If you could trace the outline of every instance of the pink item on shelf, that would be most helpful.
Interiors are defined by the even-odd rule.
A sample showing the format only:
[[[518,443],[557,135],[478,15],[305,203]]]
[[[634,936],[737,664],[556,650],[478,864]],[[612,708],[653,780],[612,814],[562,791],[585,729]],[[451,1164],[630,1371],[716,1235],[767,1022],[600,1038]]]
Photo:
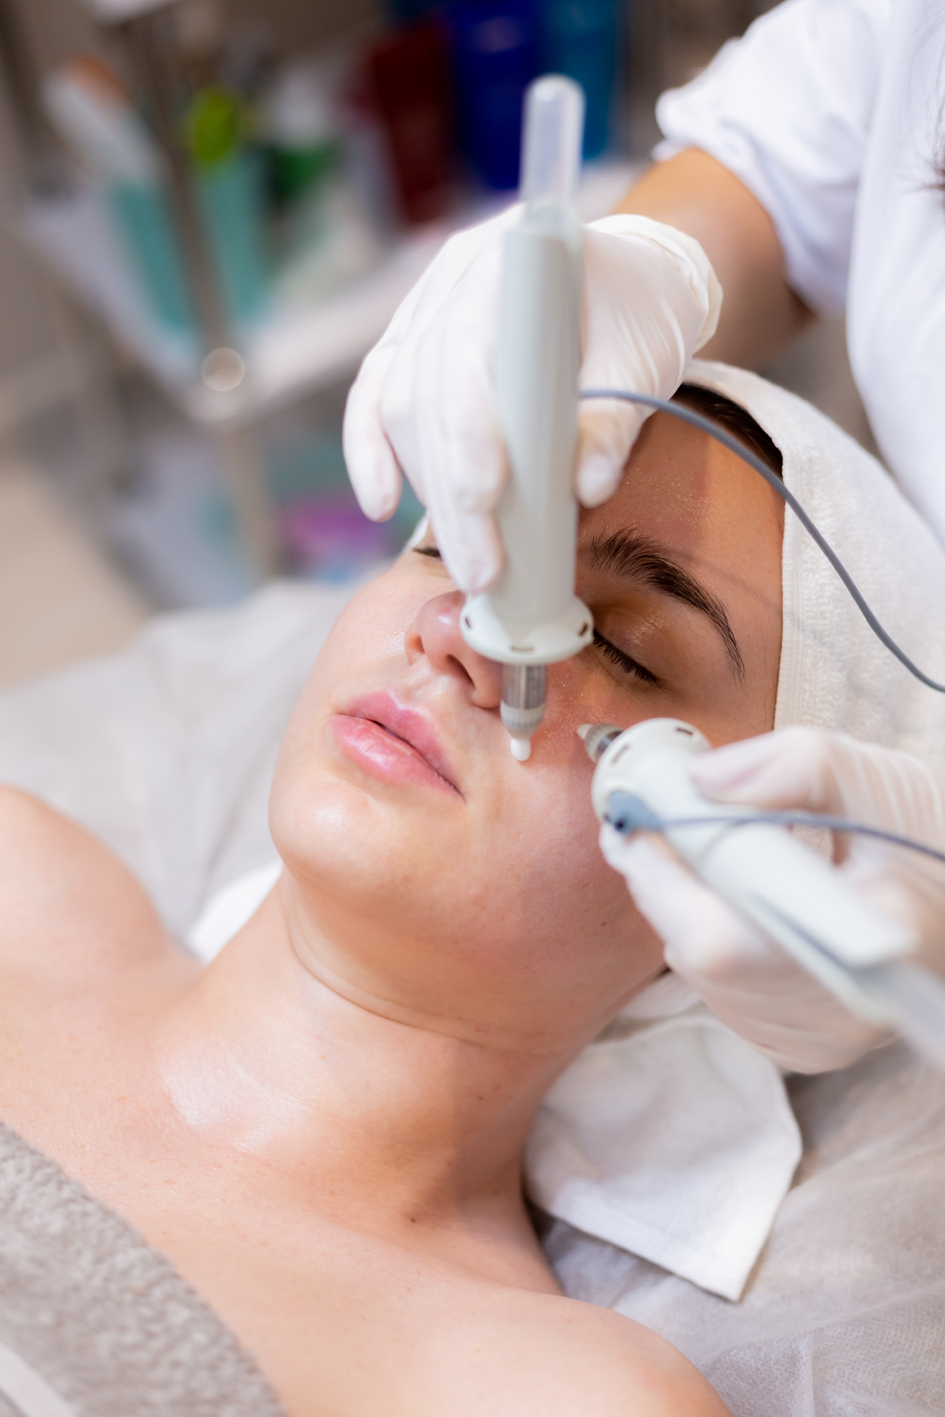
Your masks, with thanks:
[[[302,495],[285,503],[278,514],[283,541],[298,569],[307,575],[331,581],[342,580],[360,571],[367,565],[392,553],[389,526],[368,521],[349,492]]]

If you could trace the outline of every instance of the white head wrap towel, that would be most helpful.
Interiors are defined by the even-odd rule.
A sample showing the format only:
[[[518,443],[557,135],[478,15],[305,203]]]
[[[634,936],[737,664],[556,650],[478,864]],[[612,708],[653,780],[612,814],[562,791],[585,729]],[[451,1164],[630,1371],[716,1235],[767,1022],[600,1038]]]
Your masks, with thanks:
[[[770,436],[783,455],[783,480],[845,565],[885,629],[925,674],[945,684],[945,551],[878,462],[811,405],[755,375],[720,364],[695,361],[686,380],[724,395],[745,409]],[[937,770],[945,769],[945,697],[918,682],[875,637],[827,560],[791,511],[786,509],[782,560],[783,632],[775,727],[802,724],[843,731],[854,737],[911,752]]]
[[[773,1224],[800,1157],[800,1140],[778,1070],[711,1016],[678,979],[671,994],[666,976],[643,993],[566,1071],[546,1098],[526,1152],[529,1194],[550,1214],[726,1298],[738,1299]],[[945,683],[945,553],[875,459],[806,402],[746,371],[696,361],[686,380],[724,395],[748,411],[782,451],[784,482],[838,554],[884,627],[926,674]],[[832,567],[790,510],[785,511],[783,554],[783,630],[775,725],[814,725],[910,751],[937,768],[945,768],[945,698],[914,679],[872,633]]]

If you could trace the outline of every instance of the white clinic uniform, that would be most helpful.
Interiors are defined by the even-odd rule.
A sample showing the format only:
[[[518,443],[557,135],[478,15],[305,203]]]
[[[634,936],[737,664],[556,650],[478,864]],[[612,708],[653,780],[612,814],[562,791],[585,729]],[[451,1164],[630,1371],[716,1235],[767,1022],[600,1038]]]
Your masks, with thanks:
[[[785,255],[788,282],[814,311],[824,314],[847,310],[848,344],[854,376],[884,458],[903,488],[945,543],[945,195],[935,187],[937,166],[945,172],[945,5],[931,0],[788,0],[755,22],[741,40],[727,43],[704,73],[686,87],[663,94],[656,112],[667,141],[656,151],[659,158],[691,145],[704,149],[735,173],[764,205],[775,223]]]

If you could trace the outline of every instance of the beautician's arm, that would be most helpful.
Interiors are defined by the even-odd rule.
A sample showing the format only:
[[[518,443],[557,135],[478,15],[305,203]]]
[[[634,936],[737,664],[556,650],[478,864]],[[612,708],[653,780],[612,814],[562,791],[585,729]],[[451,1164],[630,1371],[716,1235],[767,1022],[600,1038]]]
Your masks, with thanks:
[[[617,211],[643,215],[676,228],[697,239],[710,260],[725,294],[717,331],[701,352],[704,357],[755,368],[786,344],[814,318],[810,310],[790,288],[785,280],[783,254],[773,221],[759,201],[732,172],[707,153],[692,147],[665,161],[652,165],[622,200]]]

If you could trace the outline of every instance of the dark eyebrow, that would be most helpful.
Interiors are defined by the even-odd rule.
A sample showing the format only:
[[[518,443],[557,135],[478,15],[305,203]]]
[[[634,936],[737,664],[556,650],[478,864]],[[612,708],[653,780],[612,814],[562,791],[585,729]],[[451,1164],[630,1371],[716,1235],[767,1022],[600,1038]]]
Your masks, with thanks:
[[[663,553],[655,542],[645,535],[629,530],[623,530],[608,536],[598,535],[580,549],[593,569],[606,572],[647,585],[703,613],[714,625],[720,636],[737,677],[744,680],[745,670],[739,647],[723,604],[703,587],[701,583]]]

